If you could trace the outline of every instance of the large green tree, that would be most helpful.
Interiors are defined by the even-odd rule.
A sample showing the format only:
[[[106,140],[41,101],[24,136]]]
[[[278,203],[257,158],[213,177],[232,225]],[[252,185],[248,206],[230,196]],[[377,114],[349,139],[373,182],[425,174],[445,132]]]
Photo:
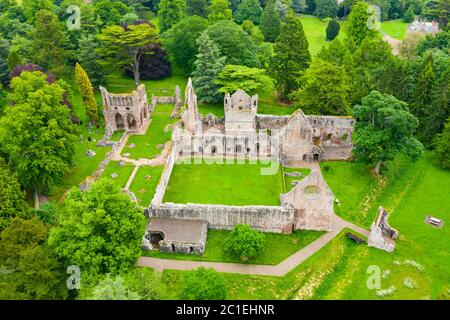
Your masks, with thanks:
[[[187,274],[183,287],[182,295],[182,299],[191,300],[224,300],[226,297],[226,288],[224,279],[222,275],[214,269],[210,268],[199,267],[193,271]]]
[[[296,101],[295,106],[302,109],[307,114],[340,115],[349,115],[351,111],[347,98],[350,88],[350,80],[346,74],[345,69],[320,59],[314,59],[309,68],[300,79],[300,89],[294,93],[294,97]]]
[[[258,0],[243,0],[238,6],[238,8],[236,12],[235,17],[236,22],[241,23],[245,21],[245,20],[249,20],[253,22],[255,24],[259,24],[261,18],[262,10]]]
[[[263,249],[265,245],[265,235],[261,232],[251,228],[251,226],[244,224],[237,224],[233,229],[226,240],[224,245],[224,249],[229,255],[233,257],[238,258],[244,261],[256,258],[260,253]]]
[[[83,36],[79,41],[79,47],[78,58],[79,62],[83,67],[89,76],[93,86],[96,88],[100,85],[104,84],[105,80],[104,75],[105,71],[103,65],[99,61],[100,58],[98,52],[99,44],[94,35],[90,35],[88,36]]]
[[[22,1],[22,4],[25,15],[28,21],[28,22],[33,23],[37,13],[42,10],[51,11],[49,12],[54,12],[55,8],[54,3],[53,5],[52,0],[25,0],[27,1]]]
[[[362,99],[362,104],[353,107],[353,116],[356,120],[355,133],[355,146],[353,150],[356,160],[371,164],[376,164],[375,169],[375,173],[379,174],[381,165],[387,161],[393,159],[396,154],[401,153],[406,155],[413,160],[417,160],[423,151],[423,146],[414,136],[414,132],[419,124],[417,118],[409,112],[407,104],[390,95],[384,95],[377,91],[372,91],[370,94]]]
[[[450,28],[449,20],[450,12],[450,2],[447,0],[431,0],[426,2],[422,11],[422,15],[427,18],[431,20],[436,20],[439,24],[440,28],[444,30],[449,30]]]
[[[281,20],[278,12],[276,8],[274,0],[270,0],[266,5],[262,14],[260,26],[261,31],[264,35],[265,40],[270,42],[274,42],[280,33],[281,27]]]
[[[270,92],[273,86],[271,78],[266,75],[266,71],[263,69],[253,68],[237,65],[226,65],[217,78],[215,83],[220,86],[219,91],[223,93],[233,93],[239,89],[241,89],[252,95],[257,93]]]
[[[0,36],[0,83],[4,83],[8,78],[8,74],[9,70],[7,60],[8,62],[8,57],[10,48],[10,44],[8,40],[5,39]]]
[[[229,4],[227,0],[211,0],[211,3],[210,12],[208,16],[208,19],[212,24],[218,21],[223,20],[231,20],[232,18],[232,11],[229,7]]]
[[[321,19],[328,17],[332,18],[336,16],[338,5],[336,0],[317,0],[316,3],[316,16],[320,18]]]
[[[185,1],[181,0],[161,0],[158,7],[159,8],[158,13],[159,18],[158,23],[161,34],[162,33],[168,30],[180,21],[183,15],[185,8]]]
[[[81,66],[78,62],[75,67],[75,77],[78,85],[81,98],[87,114],[91,123],[96,124],[99,119],[99,114],[96,100],[95,99],[93,88],[90,80],[88,75],[85,70]]]
[[[214,103],[218,102],[222,99],[222,95],[219,91],[219,86],[215,82],[215,81],[225,64],[226,57],[222,57],[218,48],[214,42],[210,40],[206,31],[202,33],[198,39],[198,54],[195,63],[196,69],[193,74],[193,83],[195,87],[196,93],[200,101],[208,103]]]
[[[12,90],[11,97],[13,105],[5,107],[5,114],[0,120],[0,145],[3,151],[7,156],[10,167],[17,173],[19,180],[24,187],[34,190],[44,191],[55,185],[56,181],[70,168],[75,151],[75,147],[78,140],[77,129],[70,121],[70,110],[62,103],[64,90],[58,82],[48,84],[46,75],[40,72],[22,72],[20,76],[13,78],[10,85]]]
[[[134,202],[130,201],[130,196],[122,192],[119,186],[110,179],[101,179],[90,186],[89,190],[81,191],[77,188],[72,189],[65,200],[59,226],[52,228],[48,242],[54,249],[55,253],[69,265],[76,265],[89,274],[104,274],[111,273],[115,274],[126,271],[134,265],[141,252],[140,246],[145,225],[145,219],[142,212]]]
[[[163,43],[173,62],[182,70],[185,75],[191,75],[194,70],[194,64],[198,50],[197,40],[202,32],[208,27],[208,21],[202,17],[196,16],[187,16],[165,33],[162,35]]]
[[[154,45],[159,43],[158,35],[153,25],[146,23],[135,24],[137,25],[119,26],[117,25],[106,27],[98,37],[101,43],[98,52],[103,59],[105,65],[113,68],[118,66],[133,73],[136,86],[140,84],[140,70],[141,60],[144,55],[152,54],[154,50]]]
[[[367,37],[379,37],[378,26],[375,15],[369,8],[369,4],[367,2],[359,1],[352,7],[352,10],[347,19],[347,36],[349,37],[358,45]]]
[[[9,169],[5,160],[0,157],[0,190],[2,190],[0,193],[0,232],[11,223],[11,219],[15,217],[27,217],[27,208],[25,202],[25,195],[21,188],[16,174]]]
[[[240,26],[233,22],[228,20],[222,20],[207,28],[207,32],[209,37],[218,47],[222,55],[226,57],[226,64],[244,65],[250,67],[259,67],[260,63],[257,57],[257,47],[252,39]]]
[[[64,34],[62,30],[60,22],[58,18],[53,12],[42,10],[37,13],[36,18],[35,29],[32,35],[32,42],[31,55],[30,59],[35,63],[60,76],[65,74],[65,60],[67,56],[67,53],[64,48],[65,42]]]
[[[280,35],[275,42],[274,53],[270,67],[270,72],[275,80],[275,84],[281,97],[285,98],[298,87],[298,78],[301,72],[308,68],[311,60],[311,56],[308,50],[308,41],[303,30],[303,27],[299,19],[292,14],[288,14],[282,26]]]
[[[120,1],[102,0],[98,0],[93,3],[94,8],[95,16],[99,17],[101,27],[103,27],[118,24],[124,15],[132,12],[132,9],[127,6],[122,2]],[[83,19],[83,14],[81,18]]]
[[[34,216],[31,220],[25,220],[16,218],[0,235],[0,263],[5,272],[3,272],[0,278],[0,297],[3,299],[35,300],[48,299],[63,299],[66,295],[66,290],[65,275],[62,267],[45,243],[49,232],[49,226],[41,222]]]
[[[450,169],[450,116],[446,121],[446,123],[443,132],[437,135],[434,141],[435,150],[434,151],[436,155],[437,160],[440,166],[444,168]]]
[[[209,2],[206,0],[186,0],[186,13],[189,15],[196,15],[205,18],[207,18],[209,13]]]

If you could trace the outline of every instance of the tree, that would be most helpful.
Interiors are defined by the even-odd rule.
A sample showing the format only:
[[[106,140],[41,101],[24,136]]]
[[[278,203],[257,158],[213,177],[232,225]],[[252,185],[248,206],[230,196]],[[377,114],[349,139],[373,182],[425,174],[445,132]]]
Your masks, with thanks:
[[[182,0],[161,0],[158,7],[159,9],[158,13],[159,21],[158,21],[160,32],[162,33],[170,29],[174,25],[178,23],[181,19],[183,15],[185,8],[185,2]]]
[[[34,190],[48,190],[70,167],[78,139],[77,128],[70,122],[70,110],[62,102],[64,90],[58,82],[50,84],[46,81],[47,76],[40,72],[22,72],[20,76],[12,79],[10,86],[12,90],[11,98],[13,105],[5,107],[5,114],[0,120],[0,145],[2,150],[7,156],[10,167],[17,173],[19,180],[24,187]]]
[[[450,31],[446,31],[448,32],[440,32],[436,34],[435,35],[431,34],[426,35],[424,39],[418,44],[416,54],[419,55],[423,55],[427,50],[432,49],[439,49],[444,51],[448,51],[450,48]]]
[[[224,245],[224,249],[227,253],[233,257],[243,260],[255,259],[265,246],[265,237],[263,233],[253,229],[249,225],[243,224],[237,224],[230,233],[226,240]]]
[[[372,38],[379,37],[378,26],[375,20],[375,15],[370,11],[368,3],[362,1],[358,1],[352,8],[350,15],[348,16],[347,29],[347,35],[354,41],[356,45],[359,45],[364,39],[368,37]]]
[[[76,265],[89,274],[105,274],[110,273],[115,274],[126,271],[134,265],[141,252],[140,246],[145,225],[145,219],[141,211],[120,188],[110,179],[102,179],[91,185],[90,189],[84,192],[74,187],[68,195],[64,203],[64,214],[60,215],[60,224],[52,229],[48,241],[58,256],[70,265]]]
[[[333,64],[316,58],[300,79],[301,87],[294,95],[296,101],[295,106],[302,109],[307,114],[340,115],[348,115],[352,112],[347,101],[347,96],[350,90],[350,81],[344,69]]]
[[[241,25],[242,29],[249,35],[251,36],[252,32],[255,27],[255,24],[250,20],[245,20]]]
[[[403,19],[403,21],[407,23],[411,23],[413,21],[414,17],[414,13],[413,6],[410,5],[404,14]]]
[[[264,73],[266,73],[264,69],[252,68],[236,65],[226,65],[215,81],[216,84],[220,86],[219,92],[226,93],[232,93],[240,89],[241,89],[252,95],[257,93],[270,92],[273,85],[272,80]]]
[[[294,11],[294,12],[298,13],[303,12],[305,12],[306,8],[307,8],[305,0],[292,0],[291,2],[291,6]]]
[[[119,24],[122,17],[129,13],[132,13],[132,10],[122,2],[120,1],[102,0],[98,0],[93,3],[95,15],[99,17],[101,21],[101,27],[104,27]]]
[[[430,20],[436,20],[439,24],[442,29],[447,31],[450,27],[449,21],[450,3],[448,0],[429,0],[424,6],[422,12],[422,16],[423,16]]]
[[[91,123],[94,124],[98,123],[99,117],[97,103],[94,96],[93,88],[88,75],[82,67],[77,62],[75,69],[75,77],[78,85],[81,98],[87,114]]]
[[[5,160],[0,157],[0,190],[3,190],[0,194],[0,232],[11,223],[12,218],[17,217],[25,218],[27,215],[27,210],[25,202],[25,195],[21,188],[16,174],[9,169]]]
[[[196,16],[187,16],[165,33],[163,35],[163,43],[172,60],[183,72],[187,76],[191,75],[194,69],[194,64],[198,50],[197,40],[200,35],[208,26],[208,21],[202,17]]]
[[[0,83],[5,83],[8,78],[8,62],[7,64],[10,47],[9,41],[5,39],[0,36]]]
[[[210,40],[206,31],[199,36],[198,41],[198,54],[195,63],[196,69],[193,74],[193,83],[195,87],[197,96],[198,96],[200,101],[207,103],[214,103],[219,102],[222,98],[222,96],[218,90],[219,86],[214,82],[224,67],[226,58],[222,57],[218,48],[213,41]]]
[[[28,1],[23,1],[22,5],[23,7],[24,13],[28,21],[29,22],[33,22],[33,21],[36,17],[36,15],[39,11],[44,10],[49,12],[53,12],[55,8],[54,5],[51,0],[26,0]]]
[[[327,41],[331,41],[336,38],[339,34],[340,28],[340,24],[335,19],[331,19],[328,24],[326,30],[326,39]]]
[[[213,24],[218,21],[223,20],[231,20],[232,18],[232,11],[229,7],[229,4],[227,0],[211,0],[211,3],[210,12],[208,16],[208,20],[209,20],[211,24]]]
[[[99,61],[98,49],[99,47],[98,40],[97,42],[95,36],[89,35],[91,36],[83,36],[79,41],[79,49],[78,58],[79,62],[83,67],[89,76],[93,86],[97,88],[105,82],[104,75],[104,70],[103,66]]]
[[[252,39],[239,25],[231,21],[226,20],[222,20],[207,28],[208,37],[216,44],[219,49],[221,54],[226,57],[227,64],[244,65],[250,67],[259,67],[260,63],[257,57],[257,48]]]
[[[266,5],[262,14],[260,27],[261,31],[264,35],[265,40],[269,42],[274,42],[280,33],[281,25],[281,20],[278,12],[276,8],[274,0],[270,0]]]
[[[226,291],[225,282],[223,276],[212,268],[199,267],[187,275],[184,282],[182,295],[182,299],[191,300],[224,300],[226,297]]]
[[[374,173],[379,174],[381,165],[385,162],[393,159],[396,154],[401,153],[406,155],[413,160],[417,160],[423,151],[423,146],[414,136],[414,132],[419,123],[416,117],[412,115],[409,111],[406,103],[397,99],[390,95],[384,95],[377,91],[372,91],[370,94],[362,99],[362,104],[354,106],[353,111],[353,116],[356,120],[355,131],[355,146],[353,150],[356,160],[371,164],[376,164]]]
[[[123,278],[120,276],[112,277],[111,275],[107,275],[104,279],[102,279],[94,289],[92,295],[87,299],[92,300],[139,300],[142,298],[138,293],[127,288],[124,284]]]
[[[64,49],[64,36],[59,19],[55,14],[49,11],[38,11],[36,18],[36,22],[35,29],[32,35],[32,60],[33,62],[58,75],[62,75],[65,74],[65,64],[66,52]]]
[[[338,5],[336,0],[317,0],[316,3],[316,16],[321,19],[325,18],[326,17],[330,17],[332,18],[336,16]]]
[[[270,67],[270,71],[275,81],[275,85],[277,88],[281,97],[285,98],[298,87],[296,83],[301,72],[308,68],[311,58],[308,48],[308,40],[306,39],[300,19],[296,18],[293,14],[288,14],[282,26],[280,35],[275,42],[274,53]]]
[[[446,121],[446,123],[443,132],[437,135],[434,140],[434,145],[435,149],[434,151],[437,160],[440,166],[449,170],[450,166],[450,116]]]
[[[0,242],[0,263],[7,272],[3,272],[0,283],[0,296],[4,299],[18,299],[22,300],[35,299],[63,299],[66,295],[66,291],[64,277],[61,266],[49,249],[45,244],[50,228],[35,217],[31,219],[27,220],[15,218],[7,228],[2,231]]]
[[[209,4],[207,0],[186,0],[186,13],[189,15],[196,15],[205,18],[207,18],[209,13]]]
[[[290,6],[289,1],[290,0],[275,0],[275,4],[279,13],[281,19],[283,22],[286,15],[290,9],[289,6]]]
[[[158,36],[153,25],[145,23],[126,26],[125,27],[116,25],[105,28],[97,38],[101,41],[101,45],[97,52],[104,58],[104,64],[112,67],[119,66],[126,70],[127,69],[133,72],[136,86],[140,85],[140,68],[142,56],[153,53],[153,45],[158,43]]]
[[[168,56],[166,52],[162,47],[161,43],[151,44],[152,50],[152,54],[146,54],[141,57],[139,71],[140,79],[145,80],[159,80],[164,78],[170,75],[172,71],[171,65]],[[133,72],[129,69],[125,69],[125,75],[130,77],[134,77]],[[146,48],[142,51],[148,51]]]
[[[399,53],[401,57],[406,59],[409,60],[413,60],[413,59],[416,55],[417,46],[421,41],[424,37],[422,33],[416,32],[408,32],[399,47]]]
[[[306,12],[310,14],[314,14],[316,9],[316,0],[305,0],[306,8]]]
[[[260,5],[258,0],[243,0],[238,6],[238,8],[236,12],[235,17],[236,22],[241,23],[246,20],[251,20],[254,24],[258,25],[260,21],[262,12],[262,9]]]

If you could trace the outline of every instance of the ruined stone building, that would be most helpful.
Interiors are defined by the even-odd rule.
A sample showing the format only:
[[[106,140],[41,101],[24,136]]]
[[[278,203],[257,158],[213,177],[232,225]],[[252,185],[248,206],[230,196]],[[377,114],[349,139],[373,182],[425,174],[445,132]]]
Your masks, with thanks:
[[[103,110],[106,126],[106,130],[112,132],[119,130],[134,131],[139,131],[143,125],[145,120],[149,119],[149,108],[147,100],[147,96],[145,87],[142,83],[131,94],[117,94],[109,93],[105,88],[101,86],[100,89],[102,96]]]
[[[299,109],[290,116],[258,115],[258,95],[250,96],[241,89],[231,95],[227,93],[224,98],[224,118],[218,118],[212,115],[203,117],[198,113],[197,100],[190,78],[186,90],[186,106],[182,113],[182,127],[177,128],[174,135],[181,154],[190,154],[196,156],[207,156],[228,155],[248,157],[271,158],[282,163],[301,161],[345,160],[350,158],[352,147],[351,137],[354,129],[354,120],[350,117],[322,116],[306,115]]]
[[[372,225],[368,241],[368,246],[374,247],[385,251],[390,252],[394,251],[396,243],[395,242],[399,235],[398,231],[391,227],[388,222],[388,213],[383,207],[379,207],[378,213],[375,221]]]

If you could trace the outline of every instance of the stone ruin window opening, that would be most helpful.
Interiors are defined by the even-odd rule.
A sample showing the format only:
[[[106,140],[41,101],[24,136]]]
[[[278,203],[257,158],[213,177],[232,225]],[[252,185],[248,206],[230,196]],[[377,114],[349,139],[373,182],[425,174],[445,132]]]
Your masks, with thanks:
[[[318,153],[314,153],[313,156],[313,160],[315,161],[319,161],[320,155]]]
[[[173,243],[171,246],[172,251],[175,252],[176,251],[175,246]]]
[[[331,140],[332,136],[332,135],[330,132],[327,136],[327,140]]]
[[[191,255],[194,251],[194,249],[191,245],[189,248],[189,252]]]
[[[260,144],[258,143],[256,143],[256,151],[259,155],[260,149]]]
[[[211,154],[214,155],[217,153],[217,149],[216,146],[212,146],[211,150]]]
[[[161,232],[154,232],[150,233],[150,243],[151,243],[153,248],[155,249],[159,249],[159,245],[160,241],[164,240],[164,234]]]
[[[242,150],[242,146],[240,145],[236,145],[235,150],[236,153],[240,153]]]
[[[303,154],[303,158],[302,156],[303,161],[307,161],[307,154]]]
[[[128,122],[128,125],[129,129],[134,130],[138,129],[137,128],[137,123],[135,118],[132,114],[128,114],[127,118]]]

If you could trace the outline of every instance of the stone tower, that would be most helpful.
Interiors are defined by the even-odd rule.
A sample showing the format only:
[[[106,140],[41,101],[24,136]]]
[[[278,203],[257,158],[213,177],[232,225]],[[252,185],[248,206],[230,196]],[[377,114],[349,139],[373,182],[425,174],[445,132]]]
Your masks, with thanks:
[[[229,93],[225,94],[224,101],[225,123],[225,129],[226,133],[236,133],[255,132],[256,124],[256,118],[258,102],[258,94],[251,97],[243,90],[237,90],[234,94],[230,95]]]

